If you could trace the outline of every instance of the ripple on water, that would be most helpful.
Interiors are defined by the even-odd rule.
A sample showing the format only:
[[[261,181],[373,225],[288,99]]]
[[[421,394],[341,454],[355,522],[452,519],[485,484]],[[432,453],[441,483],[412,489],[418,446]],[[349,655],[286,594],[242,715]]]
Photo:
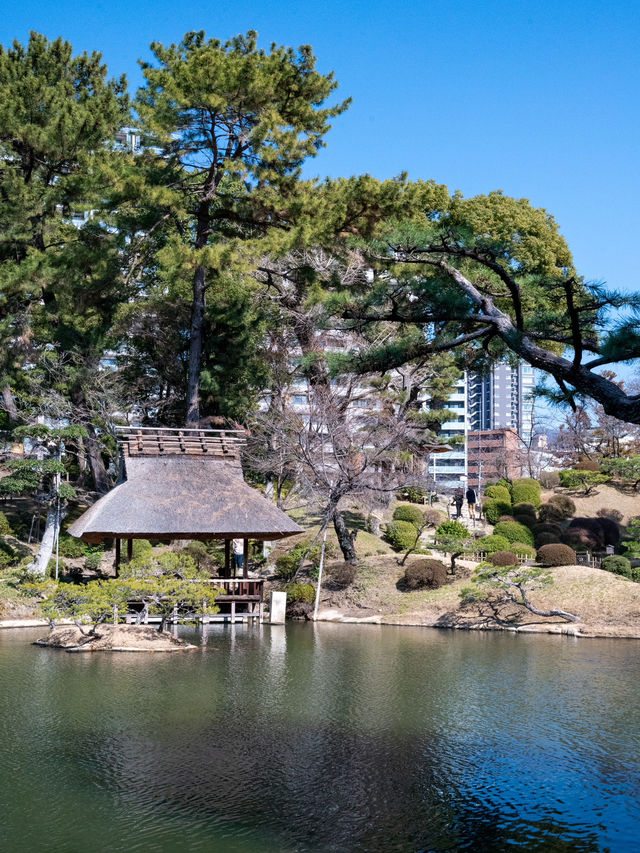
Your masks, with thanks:
[[[120,655],[72,656],[28,646],[25,631],[0,636],[0,801],[7,818],[0,827],[0,849],[147,851],[370,851],[529,850],[560,851],[633,850],[639,834],[640,754],[635,713],[640,695],[637,644],[593,641],[577,643],[556,638],[470,635],[422,630],[327,625],[235,630],[211,628],[203,652],[167,657]]]

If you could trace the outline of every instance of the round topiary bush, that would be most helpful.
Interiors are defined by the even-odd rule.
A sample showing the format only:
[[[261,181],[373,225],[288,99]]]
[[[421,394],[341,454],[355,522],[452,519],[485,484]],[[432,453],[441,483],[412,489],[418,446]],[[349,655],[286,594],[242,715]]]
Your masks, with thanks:
[[[496,524],[501,516],[506,514],[510,514],[511,510],[511,504],[495,499],[491,499],[484,502],[483,509],[487,522],[491,524]]]
[[[617,523],[621,523],[624,517],[622,512],[614,508],[603,507],[597,510],[596,515],[601,518],[606,518],[611,520]]]
[[[444,585],[447,580],[447,569],[445,565],[438,560],[430,559],[421,559],[411,563],[405,568],[404,580],[408,589],[429,588],[437,588]]]
[[[580,517],[572,520],[569,525],[568,530],[576,528],[588,530],[600,545],[617,545],[620,539],[620,532],[617,524],[609,519],[603,518]]]
[[[534,535],[528,527],[515,521],[510,521],[506,522],[499,522],[494,529],[494,534],[503,536],[510,542],[523,542],[532,546],[534,543]]]
[[[393,521],[387,525],[385,537],[395,550],[400,551],[407,550],[414,546],[418,531],[415,525],[409,522],[400,520],[398,521]]]
[[[557,508],[561,518],[566,519],[572,518],[576,512],[576,506],[574,501],[566,495],[554,495],[548,500],[548,504]]]
[[[618,545],[620,541],[620,529],[617,523],[613,520],[606,517],[597,519],[603,532],[605,544],[608,545]]]
[[[542,565],[548,567],[553,567],[569,565],[576,565],[576,554],[574,550],[565,544],[547,544],[539,548],[537,552],[537,561]]]
[[[350,586],[356,578],[357,570],[356,566],[348,562],[337,562],[327,566],[327,574],[331,582],[337,586],[342,587]]]
[[[606,571],[629,578],[633,578],[633,572],[631,562],[625,557],[621,555],[611,555],[602,560],[600,568]]]
[[[511,504],[511,493],[507,487],[499,485],[490,485],[492,486],[487,486],[484,493],[486,498],[499,500],[500,502]]]
[[[513,481],[511,493],[513,504],[524,503],[529,503],[538,508],[541,504],[541,489],[539,481],[528,478]]]
[[[538,513],[538,517],[541,522],[557,523],[563,521],[564,517],[561,510],[556,505],[549,503],[545,503],[540,506]]]
[[[556,522],[540,522],[531,529],[535,537],[543,533],[551,533],[559,537],[562,533],[562,526]]]
[[[457,520],[448,520],[441,523],[436,529],[436,536],[453,536],[459,538],[465,538],[469,537],[469,532],[466,526]]]
[[[530,558],[535,558],[536,554],[535,547],[530,546],[524,543],[515,542],[510,545],[510,550],[514,553],[519,557]]]
[[[500,551],[504,551],[509,550],[509,541],[503,536],[494,534],[482,537],[476,540],[476,544],[478,552],[483,552],[490,554]]]
[[[103,556],[103,551],[90,551],[85,558],[84,564],[84,568],[89,571],[97,571],[101,564]]]
[[[487,561],[493,565],[502,567],[507,566],[515,566],[519,565],[519,558],[513,551],[499,551],[489,555],[488,554]]]
[[[393,513],[393,521],[406,521],[418,527],[424,523],[424,516],[422,511],[415,505],[398,506]]]
[[[532,515],[535,517],[537,512],[536,507],[531,503],[525,502],[521,502],[513,505],[513,513]]]
[[[525,526],[531,530],[538,523],[535,515],[521,514],[519,513],[514,515],[514,520],[519,523]]]

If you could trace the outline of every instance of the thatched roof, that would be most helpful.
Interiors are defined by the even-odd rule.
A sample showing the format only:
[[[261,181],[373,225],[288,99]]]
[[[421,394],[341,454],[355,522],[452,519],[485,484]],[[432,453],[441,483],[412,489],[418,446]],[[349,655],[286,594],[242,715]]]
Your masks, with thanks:
[[[238,453],[239,435],[225,445],[226,437],[212,436],[213,431],[193,430],[186,439],[182,430],[158,430],[153,435],[146,432],[140,447],[137,436],[122,435],[121,444],[126,479],[98,501],[68,528],[70,534],[89,542],[98,542],[108,538],[190,539],[243,538],[274,540],[302,532],[300,527],[278,508],[244,481]],[[178,431],[184,439],[180,448]]]

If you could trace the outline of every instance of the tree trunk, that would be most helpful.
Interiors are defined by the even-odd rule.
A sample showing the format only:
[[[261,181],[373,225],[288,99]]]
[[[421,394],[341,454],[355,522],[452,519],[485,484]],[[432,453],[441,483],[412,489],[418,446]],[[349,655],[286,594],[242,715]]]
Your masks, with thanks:
[[[87,428],[88,435],[85,442],[86,446],[86,452],[92,476],[95,489],[98,493],[103,494],[109,491],[111,485],[107,470],[104,464],[102,457],[101,448],[93,427],[90,424]]]
[[[196,269],[194,276],[192,309],[190,333],[190,342],[188,372],[187,407],[186,425],[197,423],[200,418],[199,398],[200,390],[200,378],[202,362],[203,334],[206,303],[205,298],[206,275],[204,267],[200,266]]]
[[[345,561],[353,564],[357,563],[357,557],[355,547],[355,539],[358,531],[349,532],[341,512],[336,508],[333,513],[333,519],[334,527],[338,540],[339,545]]]
[[[5,384],[2,390],[2,407],[8,415],[10,422],[17,422],[19,418],[18,412],[13,394],[9,385]]]
[[[547,611],[540,610],[531,603],[521,585],[517,584],[513,585],[517,587],[523,599],[520,601],[515,600],[515,603],[520,604],[536,615],[544,617],[559,616],[571,622],[579,622],[581,617],[559,609],[555,609]]]
[[[48,505],[45,529],[41,542],[40,547],[32,566],[34,572],[45,578],[49,562],[52,556],[55,544],[59,531],[60,518],[57,507],[57,502],[54,498]]]

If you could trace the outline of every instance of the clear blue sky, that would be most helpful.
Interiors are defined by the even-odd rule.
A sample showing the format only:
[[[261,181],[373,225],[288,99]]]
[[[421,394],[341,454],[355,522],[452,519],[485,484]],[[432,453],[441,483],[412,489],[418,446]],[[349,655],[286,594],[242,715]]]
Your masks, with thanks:
[[[432,178],[468,196],[497,189],[547,208],[556,217],[573,250],[579,269],[588,279],[601,279],[618,288],[640,290],[638,207],[640,184],[638,162],[640,131],[638,48],[640,41],[640,7],[637,2],[580,0],[510,0],[439,0],[435,2],[412,0],[328,0],[324,3],[242,0],[224,3],[157,0],[106,0],[5,3],[0,24],[0,42],[27,41],[29,29],[69,39],[77,51],[100,49],[114,75],[126,72],[133,87],[142,82],[136,59],[149,57],[150,41],[177,42],[187,30],[202,29],[221,40],[251,28],[259,30],[261,43],[313,44],[322,71],[335,70],[342,95],[355,99],[350,111],[336,120],[325,150],[312,164],[307,174],[339,176],[368,172],[383,179],[406,169],[412,178]]]

